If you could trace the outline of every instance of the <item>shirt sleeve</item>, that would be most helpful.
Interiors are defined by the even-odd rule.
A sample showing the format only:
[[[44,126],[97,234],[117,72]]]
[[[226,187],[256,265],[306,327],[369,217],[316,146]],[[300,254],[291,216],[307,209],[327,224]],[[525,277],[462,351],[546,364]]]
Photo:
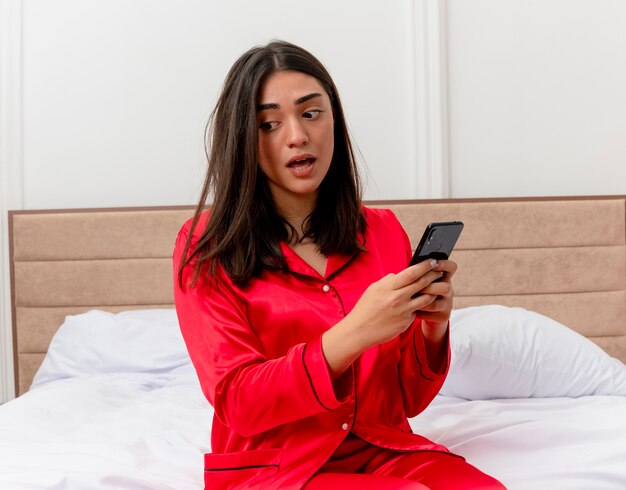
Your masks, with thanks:
[[[450,364],[449,324],[444,341],[446,352],[446,356],[438,371],[433,371],[428,362],[426,351],[426,346],[422,330],[422,322],[418,316],[410,328],[401,335],[400,340],[401,355],[399,369],[400,381],[404,397],[403,403],[406,415],[412,417],[420,413],[426,408],[439,392],[446,378]],[[412,257],[412,251],[410,241],[404,229],[399,225],[404,238],[407,265]]]
[[[182,272],[182,288],[178,280],[178,271],[189,230],[187,223],[178,235],[173,258],[175,303],[180,326],[189,354],[197,373],[203,392],[214,408],[216,417],[223,423],[239,434],[248,437],[268,430],[283,424],[338,407],[346,400],[338,398],[335,394],[328,366],[322,351],[321,335],[310,342],[293,345],[283,357],[267,359],[261,345],[247,318],[245,298],[236,290],[223,269],[218,266],[215,280],[201,278],[192,286],[193,264],[188,264]]]

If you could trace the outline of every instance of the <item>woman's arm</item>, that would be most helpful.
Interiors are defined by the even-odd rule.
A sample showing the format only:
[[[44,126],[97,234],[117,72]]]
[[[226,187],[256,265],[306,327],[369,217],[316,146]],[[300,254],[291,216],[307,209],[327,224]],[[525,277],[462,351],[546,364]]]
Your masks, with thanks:
[[[453,305],[454,290],[452,284],[452,279],[457,269],[457,264],[449,260],[442,260],[434,270],[443,273],[441,279],[425,288],[424,292],[437,298],[417,313],[422,320],[422,329],[429,366],[435,372],[441,371],[448,356],[448,344],[447,335],[449,328],[449,321]]]
[[[401,358],[399,370],[404,396],[404,405],[407,416],[415,416],[426,408],[439,391],[445,380],[450,364],[449,321],[453,305],[454,290],[452,284],[452,279],[457,269],[456,263],[450,260],[440,260],[433,271],[441,274],[439,280],[428,285],[422,292],[434,297],[433,301],[416,312],[418,319],[412,326],[411,331],[401,337]],[[405,234],[405,244],[407,257],[411,256],[411,245]]]
[[[449,365],[450,354],[449,341],[449,319],[452,306],[453,291],[450,282],[457,265],[450,260],[414,265],[397,274],[388,276],[370,286],[347,317],[322,335],[322,348],[330,369],[332,378],[337,379],[366,349],[400,336],[401,357],[399,367],[400,382],[404,395],[403,402],[407,416],[413,416],[425,409],[439,391],[445,379]],[[417,291],[421,293],[415,298],[411,298]],[[337,392],[344,391],[338,385]],[[438,278],[442,282],[432,282]]]
[[[371,347],[388,341],[400,335],[410,327],[416,316],[416,311],[427,307],[435,300],[435,296],[423,292],[414,298],[415,293],[423,291],[435,280],[441,278],[441,273],[435,270],[437,261],[426,261],[406,269],[397,274],[389,274],[368,287],[350,313],[340,322],[322,335],[322,348],[332,374],[333,379],[341,375],[363,352]],[[436,343],[437,329],[431,339]]]

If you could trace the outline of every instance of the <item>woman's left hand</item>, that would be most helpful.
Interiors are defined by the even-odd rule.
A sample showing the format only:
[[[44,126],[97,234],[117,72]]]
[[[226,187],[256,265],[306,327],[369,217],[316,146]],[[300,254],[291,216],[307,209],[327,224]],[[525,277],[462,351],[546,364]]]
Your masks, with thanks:
[[[442,272],[442,278],[430,284],[419,292],[431,295],[436,296],[435,300],[416,313],[426,324],[427,330],[436,329],[440,326],[444,326],[448,323],[453,305],[454,290],[452,284],[452,279],[457,269],[457,264],[451,260],[439,260],[437,266],[431,270]]]

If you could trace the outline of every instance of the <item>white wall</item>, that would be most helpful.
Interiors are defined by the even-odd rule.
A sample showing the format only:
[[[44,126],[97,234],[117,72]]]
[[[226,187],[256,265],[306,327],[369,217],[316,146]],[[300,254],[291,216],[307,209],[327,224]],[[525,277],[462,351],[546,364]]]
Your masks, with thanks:
[[[454,197],[601,194],[626,194],[626,2],[619,0],[449,0],[448,5],[448,41],[449,127],[451,190]]]
[[[340,88],[358,145],[370,166],[371,182],[367,195],[378,198],[414,196],[416,180],[394,177],[411,167],[405,153],[412,147],[414,108],[406,104],[403,96],[412,91],[412,54],[410,2],[403,0],[390,9],[387,2],[342,1],[324,0],[305,10],[298,1],[231,1],[227,2],[128,0],[25,0],[23,23],[24,206],[30,208],[176,204],[194,203],[201,184],[204,167],[203,128],[225,74],[234,60],[249,47],[276,37],[304,45],[326,63]]]
[[[247,48],[274,38],[284,38],[308,48],[327,65],[341,92],[352,133],[367,165],[366,199],[404,198],[626,193],[626,2],[615,0],[324,0],[306,4],[289,0],[183,0],[2,0],[0,10],[0,133],[2,256],[0,351],[1,355],[0,401],[11,395],[10,325],[6,223],[6,209],[188,204],[196,200],[204,171],[203,128],[229,65]]]

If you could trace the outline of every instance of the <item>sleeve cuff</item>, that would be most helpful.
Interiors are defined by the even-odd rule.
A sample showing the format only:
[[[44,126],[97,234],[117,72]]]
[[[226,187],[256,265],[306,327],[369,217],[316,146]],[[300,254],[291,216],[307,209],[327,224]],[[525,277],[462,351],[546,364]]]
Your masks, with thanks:
[[[414,352],[419,368],[420,375],[424,378],[431,381],[435,381],[447,375],[449,369],[451,356],[450,341],[450,323],[449,321],[444,339],[445,345],[445,357],[438,370],[434,371],[428,363],[424,339],[420,324],[414,328],[413,339]]]
[[[341,391],[347,395],[339,399],[336,395],[328,365],[322,349],[321,335],[317,339],[305,345],[302,356],[303,365],[309,381],[310,387],[314,394],[316,399],[323,408],[327,410],[331,410],[339,406],[349,399],[353,389],[342,389]],[[350,381],[352,384],[352,377],[350,376]]]

